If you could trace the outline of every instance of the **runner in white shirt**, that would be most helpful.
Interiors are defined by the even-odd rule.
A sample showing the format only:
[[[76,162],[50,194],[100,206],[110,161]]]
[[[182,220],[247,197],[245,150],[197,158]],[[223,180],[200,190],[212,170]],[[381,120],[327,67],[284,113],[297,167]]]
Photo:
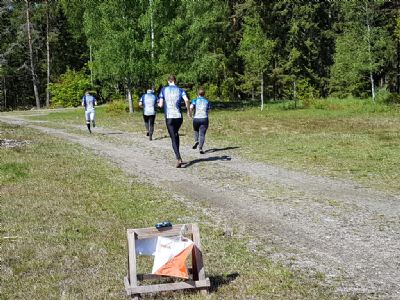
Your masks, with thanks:
[[[194,99],[191,104],[190,109],[191,113],[195,112],[194,115],[193,120],[194,138],[196,144],[191,148],[196,149],[198,145],[200,154],[204,154],[203,147],[205,140],[205,136],[209,125],[209,121],[208,114],[210,108],[210,104],[208,100],[204,97],[205,95],[205,90],[201,87],[198,92],[198,98]]]
[[[143,115],[145,126],[147,132],[146,135],[149,136],[149,140],[151,141],[153,136],[155,119],[156,117],[156,105],[158,101],[157,97],[156,97],[151,89],[149,89],[146,94],[142,95],[139,101],[139,106],[143,108]]]
[[[97,104],[97,102],[94,96],[91,95],[89,91],[86,91],[86,92],[82,99],[82,106],[84,106],[85,110],[85,114],[86,124],[89,131],[91,134],[90,122],[92,122],[93,126],[94,129],[95,125],[95,107]]]

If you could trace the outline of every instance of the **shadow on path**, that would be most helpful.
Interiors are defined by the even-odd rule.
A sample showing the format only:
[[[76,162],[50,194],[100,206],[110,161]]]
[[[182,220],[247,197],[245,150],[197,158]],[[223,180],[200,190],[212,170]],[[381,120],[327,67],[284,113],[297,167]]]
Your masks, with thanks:
[[[182,168],[187,168],[197,163],[203,162],[220,161],[230,161],[232,157],[225,155],[222,156],[217,156],[205,158],[197,159],[193,160],[183,164]]]
[[[209,292],[214,293],[218,291],[219,287],[226,285],[235,280],[239,275],[240,274],[236,272],[227,275],[221,276],[222,275],[214,276],[209,276],[211,285]]]
[[[102,133],[102,135],[121,135],[125,133],[122,132],[105,132],[107,133]]]
[[[166,135],[163,136],[155,138],[152,139],[154,140],[160,140],[165,139],[170,137]]]
[[[207,153],[211,153],[221,151],[236,149],[241,148],[238,146],[230,146],[232,147],[218,148],[214,148],[208,149],[204,152]]]

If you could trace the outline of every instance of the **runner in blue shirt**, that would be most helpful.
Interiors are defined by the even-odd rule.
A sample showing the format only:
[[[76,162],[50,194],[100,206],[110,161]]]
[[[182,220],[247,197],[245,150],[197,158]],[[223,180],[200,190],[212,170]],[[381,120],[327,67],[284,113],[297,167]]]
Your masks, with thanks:
[[[205,95],[205,90],[201,87],[198,92],[198,97],[192,101],[190,107],[190,111],[192,115],[194,110],[195,111],[193,119],[194,138],[195,142],[194,146],[191,148],[196,149],[198,145],[200,154],[204,154],[203,147],[205,141],[205,137],[209,124],[208,113],[210,108],[210,104],[208,100],[204,97]]]
[[[168,86],[162,88],[159,97],[159,107],[164,107],[164,111],[167,129],[171,139],[172,145],[177,161],[176,167],[179,168],[182,166],[182,160],[179,149],[180,144],[179,135],[179,130],[182,124],[183,120],[181,106],[182,99],[184,100],[187,110],[188,116],[191,117],[189,106],[189,100],[187,96],[185,91],[176,85],[176,78],[173,74],[168,77]]]
[[[142,95],[139,101],[139,106],[143,108],[143,115],[146,131],[147,131],[146,135],[149,136],[149,140],[151,141],[154,130],[154,126],[156,115],[156,105],[158,101],[157,97],[156,97],[151,89],[149,89],[146,94]]]
[[[90,122],[92,122],[93,126],[94,129],[95,125],[95,107],[97,104],[97,102],[94,96],[91,95],[89,91],[86,91],[86,92],[82,99],[82,106],[84,106],[85,110],[85,114],[86,124],[89,131],[91,134]]]

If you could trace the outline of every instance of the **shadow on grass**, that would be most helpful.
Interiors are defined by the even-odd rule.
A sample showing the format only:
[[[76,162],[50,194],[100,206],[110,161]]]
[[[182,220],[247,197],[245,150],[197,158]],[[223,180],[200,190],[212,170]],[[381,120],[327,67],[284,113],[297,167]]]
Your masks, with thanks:
[[[239,273],[235,272],[230,274],[221,276],[222,275],[215,276],[211,276],[209,277],[211,285],[210,289],[210,293],[214,293],[218,291],[219,287],[223,286],[228,284],[234,280],[239,276]]]
[[[208,149],[204,152],[207,153],[211,153],[221,151],[236,149],[241,148],[238,146],[229,146],[231,147],[219,148],[214,148]]]
[[[152,139],[154,140],[160,140],[165,139],[170,137],[166,135],[163,136],[155,138]]]
[[[225,155],[222,156],[217,156],[205,158],[200,159],[196,159],[183,164],[182,168],[187,168],[197,163],[203,162],[220,161],[230,161],[232,157]]]

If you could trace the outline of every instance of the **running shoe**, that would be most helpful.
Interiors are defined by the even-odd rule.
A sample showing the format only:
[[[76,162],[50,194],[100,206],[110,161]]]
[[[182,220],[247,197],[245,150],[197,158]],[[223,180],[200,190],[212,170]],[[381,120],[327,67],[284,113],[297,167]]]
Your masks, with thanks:
[[[181,168],[182,164],[183,164],[182,160],[178,160],[176,166],[176,168]]]

